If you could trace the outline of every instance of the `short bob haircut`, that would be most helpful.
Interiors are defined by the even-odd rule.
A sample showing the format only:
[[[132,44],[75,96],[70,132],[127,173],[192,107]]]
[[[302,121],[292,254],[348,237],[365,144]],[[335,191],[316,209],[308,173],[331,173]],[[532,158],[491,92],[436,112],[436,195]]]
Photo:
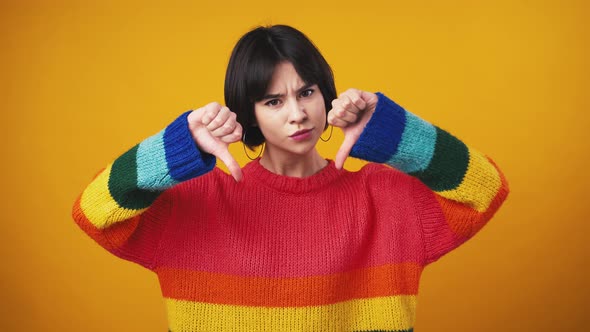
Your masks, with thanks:
[[[326,113],[331,109],[331,103],[336,97],[336,90],[333,75],[331,68],[314,44],[301,32],[294,28],[284,25],[276,25],[265,27],[258,27],[245,34],[237,43],[232,52],[226,72],[225,83],[225,104],[232,111],[236,113],[238,122],[242,125],[244,134],[242,141],[251,149],[262,144],[266,140],[257,126],[254,111],[254,103],[261,100],[267,92],[276,65],[286,60],[291,63],[302,80],[307,84],[317,84],[325,102]]]

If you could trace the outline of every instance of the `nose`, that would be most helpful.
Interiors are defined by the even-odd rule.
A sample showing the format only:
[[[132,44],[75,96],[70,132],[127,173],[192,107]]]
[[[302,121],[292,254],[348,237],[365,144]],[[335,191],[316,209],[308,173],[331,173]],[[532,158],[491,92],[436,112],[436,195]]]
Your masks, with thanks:
[[[306,120],[307,118],[307,114],[305,108],[302,103],[301,103],[297,100],[290,100],[287,105],[289,113],[289,123],[300,123]]]

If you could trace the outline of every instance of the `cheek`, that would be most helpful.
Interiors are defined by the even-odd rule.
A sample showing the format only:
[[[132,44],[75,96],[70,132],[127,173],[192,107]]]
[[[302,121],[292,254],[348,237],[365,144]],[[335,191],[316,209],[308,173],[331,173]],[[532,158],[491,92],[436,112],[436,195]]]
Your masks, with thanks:
[[[265,137],[272,136],[282,127],[283,122],[280,118],[280,114],[277,113],[273,114],[264,114],[264,112],[260,112],[260,113],[256,115],[257,121],[259,128],[262,132]]]
[[[273,114],[267,110],[260,110],[256,111],[255,109],[255,113],[254,113],[256,121],[257,126],[264,132],[266,130],[262,130],[265,129],[268,131],[268,128],[272,128],[273,127],[276,120]]]
[[[317,109],[321,111],[322,115],[323,113],[325,117],[327,113],[325,101],[323,97],[323,95],[319,94],[319,97],[313,101],[317,104],[316,105]]]
[[[323,100],[324,99],[320,99],[316,101],[315,101],[313,106],[314,112],[315,117],[320,118],[325,120],[326,116],[327,118],[326,107]]]

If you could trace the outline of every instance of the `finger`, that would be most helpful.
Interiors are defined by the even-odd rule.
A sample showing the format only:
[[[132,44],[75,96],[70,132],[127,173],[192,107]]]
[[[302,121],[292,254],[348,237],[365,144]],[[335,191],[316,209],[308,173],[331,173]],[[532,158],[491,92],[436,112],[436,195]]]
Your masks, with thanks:
[[[230,114],[232,114],[227,107],[220,107],[215,116],[206,126],[208,130],[212,132],[219,128],[223,126],[230,117]]]
[[[355,88],[353,93],[352,93],[348,96],[350,100],[355,106],[358,110],[363,111],[366,109],[367,105],[365,101],[362,97],[363,97],[362,92],[364,91],[356,90]]]
[[[342,108],[337,108],[330,111],[332,112],[334,117],[339,119],[349,124],[355,123],[358,119],[358,115],[354,112],[348,111]]]
[[[341,128],[345,128],[351,124],[353,122],[348,122],[337,116],[336,115],[334,111],[335,110],[331,110],[328,115],[328,123],[333,126]]]
[[[355,123],[361,110],[357,108],[357,107],[348,96],[343,96],[331,102],[333,107],[331,111],[335,113],[333,114],[338,117],[347,122],[351,123]]]
[[[211,134],[215,137],[222,137],[229,134],[233,133],[234,130],[238,124],[236,120],[235,119],[235,113],[231,113],[229,117],[225,122],[223,125],[212,131],[211,130]]]
[[[335,165],[337,169],[342,169],[343,166],[345,161],[348,157],[353,146],[356,142],[356,140],[353,136],[347,135],[349,136],[345,136],[343,141],[336,155],[335,160]]]
[[[216,102],[212,102],[199,109],[202,113],[201,118],[201,123],[205,126],[207,126],[217,115],[217,114],[222,107],[223,106]]]
[[[227,167],[230,173],[235,180],[237,182],[241,181],[242,177],[243,177],[241,169],[239,165],[227,149],[223,149],[217,156]]]
[[[232,143],[240,141],[242,137],[242,128],[241,126],[238,122],[233,132],[224,136],[218,138],[222,141],[229,144]]]
[[[192,133],[198,127],[202,124],[202,110],[200,109],[195,109],[197,110],[192,110],[187,117],[188,126]]]
[[[198,110],[201,114],[200,115],[200,120],[201,124],[205,125],[205,126],[209,124],[215,117],[221,108],[223,106],[216,102],[212,102],[208,104],[198,109]]]

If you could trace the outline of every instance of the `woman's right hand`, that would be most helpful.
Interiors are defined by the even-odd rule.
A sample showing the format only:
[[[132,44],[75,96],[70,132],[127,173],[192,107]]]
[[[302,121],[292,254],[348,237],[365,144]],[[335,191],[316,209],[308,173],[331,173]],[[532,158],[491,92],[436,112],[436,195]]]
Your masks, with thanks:
[[[242,173],[239,165],[230,153],[228,149],[229,144],[240,141],[242,134],[242,127],[236,120],[236,114],[232,112],[228,108],[217,103],[213,102],[191,112],[187,118],[190,131],[198,147],[203,151],[212,154],[223,162],[227,167],[233,178],[237,181],[242,180]]]

